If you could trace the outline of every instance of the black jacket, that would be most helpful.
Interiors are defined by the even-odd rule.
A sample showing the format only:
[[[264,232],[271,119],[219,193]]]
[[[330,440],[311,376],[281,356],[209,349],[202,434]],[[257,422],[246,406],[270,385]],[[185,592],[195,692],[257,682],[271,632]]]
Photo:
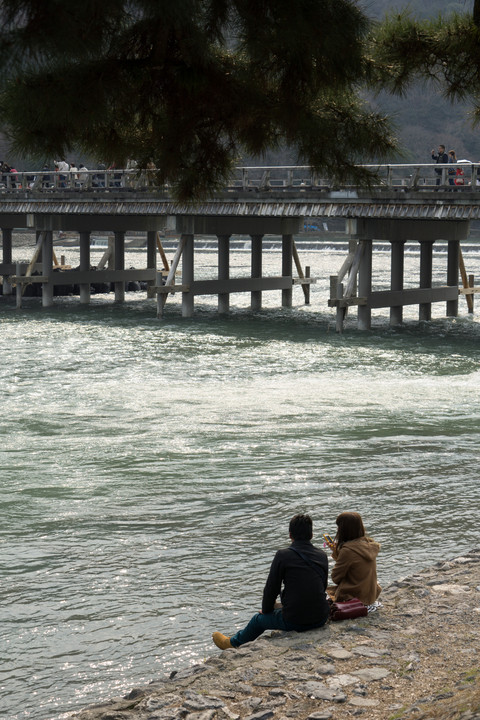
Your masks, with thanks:
[[[432,159],[436,161],[437,164],[442,163],[448,163],[448,156],[446,152],[442,153],[434,154],[436,153],[432,152]],[[442,171],[442,169],[435,169],[435,172],[440,175],[441,175]]]
[[[326,589],[328,578],[328,559],[326,553],[312,545],[310,541],[294,541],[290,547],[277,551],[272,563],[263,593],[262,612],[269,613],[273,611],[276,599],[281,593],[282,611],[284,619],[292,624],[305,625],[321,624],[327,620],[329,613],[329,606],[326,599]],[[317,568],[319,572],[306,562],[291,547],[297,549]]]

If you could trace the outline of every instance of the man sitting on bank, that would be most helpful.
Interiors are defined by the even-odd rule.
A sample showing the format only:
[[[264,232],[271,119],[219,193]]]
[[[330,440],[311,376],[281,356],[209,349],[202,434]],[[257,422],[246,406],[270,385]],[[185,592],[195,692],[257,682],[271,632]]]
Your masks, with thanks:
[[[289,525],[289,532],[292,543],[288,548],[277,551],[272,563],[263,593],[262,612],[254,615],[246,627],[230,637],[226,636],[219,632],[213,632],[212,639],[219,649],[236,648],[255,639],[268,629],[275,629],[300,632],[323,626],[329,618],[329,606],[326,596],[326,590],[328,575],[328,558],[324,551],[313,546],[311,542],[312,534],[312,518],[308,515],[299,514],[292,518]],[[275,603],[279,594],[281,598],[281,606]]]

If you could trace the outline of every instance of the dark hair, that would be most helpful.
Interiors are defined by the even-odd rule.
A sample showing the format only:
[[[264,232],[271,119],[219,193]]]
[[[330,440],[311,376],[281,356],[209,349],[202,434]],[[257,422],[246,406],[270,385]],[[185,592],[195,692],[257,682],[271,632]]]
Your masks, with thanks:
[[[296,514],[291,520],[289,526],[289,533],[294,540],[311,540],[313,533],[313,525],[311,517],[307,514]]]
[[[336,519],[336,523],[338,528],[336,538],[337,546],[341,546],[343,543],[362,537],[366,535],[362,519],[360,514],[356,512],[342,512]]]

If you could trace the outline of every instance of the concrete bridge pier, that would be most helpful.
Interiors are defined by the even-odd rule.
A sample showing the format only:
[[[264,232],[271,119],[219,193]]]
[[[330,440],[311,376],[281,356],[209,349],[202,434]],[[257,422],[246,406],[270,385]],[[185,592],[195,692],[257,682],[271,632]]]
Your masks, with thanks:
[[[12,264],[12,228],[7,228],[3,227],[2,230],[2,253],[3,255],[2,260],[3,264]],[[3,281],[3,295],[12,295],[12,286],[4,276]]]
[[[420,248],[420,288],[427,289],[432,287],[433,253],[433,239],[419,240]],[[432,306],[431,302],[419,303],[419,321],[431,321],[431,312]]]
[[[293,234],[284,234],[282,237],[282,277],[292,277],[293,267]],[[293,292],[293,284],[290,287],[282,289],[282,307],[291,308],[292,306]]]
[[[372,289],[372,249],[373,243],[371,239],[362,239],[363,251],[360,260],[358,274],[358,293],[360,297],[369,297]],[[358,305],[358,328],[361,330],[367,330],[371,329],[371,304]]]
[[[391,239],[391,291],[403,291],[404,285],[404,256],[405,238],[395,239]],[[402,324],[403,320],[403,305],[390,306],[390,325],[394,327]]]
[[[183,233],[181,239],[184,243],[184,247],[182,257],[182,284],[191,287],[194,282],[194,233]],[[194,313],[194,294],[192,289],[182,292],[182,317],[192,317]]]
[[[80,231],[79,236],[80,262],[80,271],[90,271],[90,231]],[[82,283],[79,285],[80,293],[80,303],[85,304],[90,304],[90,283]]]
[[[218,280],[221,281],[223,280],[228,281],[230,277],[230,234],[217,235],[218,245]],[[218,310],[219,314],[228,314],[230,307],[230,296],[228,292],[224,293],[219,292],[218,297]]]
[[[262,278],[262,253],[263,235],[251,235],[251,278]],[[259,311],[262,307],[262,291],[258,290],[251,292],[251,311]]]
[[[458,239],[448,240],[447,269],[447,285],[458,287],[459,271],[460,243]],[[450,317],[458,317],[458,296],[456,299],[447,301],[446,306],[446,315]]]
[[[151,269],[156,271],[157,267],[157,231],[153,230],[149,230],[147,233],[147,269]],[[155,285],[155,279],[150,279],[152,280],[147,281],[147,285]]]
[[[42,275],[48,279],[48,281],[42,283],[42,307],[49,307],[53,305],[53,284],[52,280],[53,266],[53,233],[50,229],[44,232],[44,236],[42,250]]]
[[[125,231],[114,231],[114,270],[119,271],[125,270]],[[125,281],[114,282],[115,294],[115,303],[123,303],[125,299]]]

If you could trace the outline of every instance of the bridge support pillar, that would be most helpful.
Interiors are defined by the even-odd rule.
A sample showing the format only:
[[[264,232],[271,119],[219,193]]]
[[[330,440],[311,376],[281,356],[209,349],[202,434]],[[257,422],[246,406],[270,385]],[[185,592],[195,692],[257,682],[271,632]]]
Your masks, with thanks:
[[[114,270],[125,270],[125,231],[115,231],[114,236]],[[115,303],[123,303],[125,299],[125,282],[114,282],[115,292]]]
[[[432,288],[433,250],[433,240],[426,240],[424,241],[420,241],[420,288]],[[420,303],[419,308],[419,321],[431,321],[431,303]]]
[[[53,284],[51,281],[53,269],[53,233],[50,229],[44,232],[44,238],[42,250],[42,274],[50,279],[42,284],[42,307],[49,307],[53,305]]]
[[[251,235],[251,278],[262,278],[262,251],[263,235]],[[262,291],[251,291],[251,311],[259,311],[262,307]]]
[[[358,273],[358,293],[359,297],[369,297],[372,289],[372,240],[363,239],[364,249],[360,261]],[[367,330],[371,329],[371,307],[368,305],[359,305],[358,310],[358,328],[361,330]]]
[[[81,231],[79,234],[80,262],[80,271],[90,271],[90,231]],[[87,304],[90,302],[90,283],[80,283],[80,303]]]
[[[284,234],[282,237],[282,276],[292,277],[293,261],[293,234]],[[292,280],[292,285],[290,288],[282,290],[282,307],[292,308],[293,288],[293,278]]]
[[[459,270],[459,264],[460,244],[458,240],[448,240],[447,267],[447,286],[458,286]],[[446,315],[450,317],[458,317],[458,297],[454,300],[448,300],[446,304]]]
[[[2,228],[2,242],[3,264],[12,264],[12,228]],[[12,295],[12,287],[4,275],[3,280],[3,295]]]
[[[404,249],[405,241],[404,239],[398,240],[391,240],[391,291],[402,291],[404,286]],[[396,326],[401,325],[403,318],[403,306],[390,306],[390,326]]]
[[[230,275],[230,235],[218,235],[218,280],[228,280]],[[228,314],[230,307],[230,297],[229,293],[218,293],[218,312],[221,314]]]
[[[156,231],[147,231],[147,268],[156,270],[157,266],[157,247],[156,245],[157,235]],[[154,280],[147,281],[147,285],[154,285],[156,281]]]
[[[182,240],[185,242],[182,257],[182,284],[187,285],[192,285],[194,281],[194,234],[182,234]],[[194,295],[192,291],[185,292],[182,292],[182,317],[192,317],[194,312]]]

